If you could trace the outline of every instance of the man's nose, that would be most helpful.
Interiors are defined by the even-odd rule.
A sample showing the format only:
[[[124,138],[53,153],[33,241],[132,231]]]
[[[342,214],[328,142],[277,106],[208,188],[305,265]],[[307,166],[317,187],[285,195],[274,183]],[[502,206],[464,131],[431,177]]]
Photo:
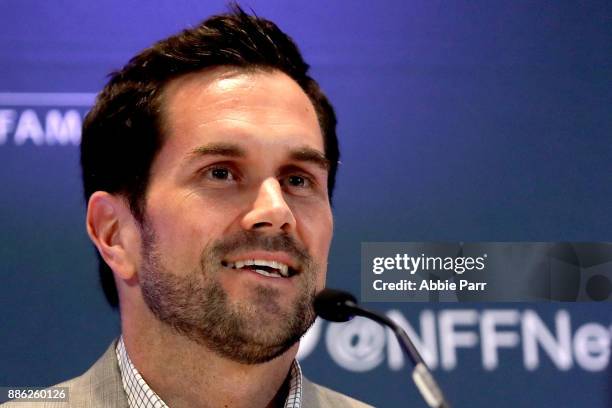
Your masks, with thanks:
[[[296,221],[292,212],[286,201],[279,181],[274,178],[268,178],[263,181],[258,188],[257,195],[249,211],[245,215],[242,220],[242,227],[247,230],[258,229],[264,230],[289,232],[296,227]]]

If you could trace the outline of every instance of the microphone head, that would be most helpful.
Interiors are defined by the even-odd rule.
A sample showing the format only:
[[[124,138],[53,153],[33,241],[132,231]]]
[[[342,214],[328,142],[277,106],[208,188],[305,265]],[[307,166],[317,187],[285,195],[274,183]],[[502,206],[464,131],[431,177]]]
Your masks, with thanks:
[[[343,291],[326,288],[317,294],[313,303],[316,314],[324,319],[335,322],[345,322],[351,319],[355,316],[354,308],[357,304],[357,300],[352,294]]]

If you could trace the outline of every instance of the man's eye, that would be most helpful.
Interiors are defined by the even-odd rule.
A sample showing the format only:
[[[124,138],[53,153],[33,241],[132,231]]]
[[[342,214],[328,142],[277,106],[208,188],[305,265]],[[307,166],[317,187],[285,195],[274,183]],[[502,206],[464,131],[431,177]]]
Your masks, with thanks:
[[[231,170],[225,167],[214,167],[216,168],[211,168],[205,171],[204,175],[208,178],[213,180],[228,181],[234,181],[235,179],[234,175]]]
[[[288,175],[283,179],[282,184],[288,191],[294,194],[300,195],[311,194],[315,186],[315,185],[312,179],[306,176],[294,174],[295,175]]]
[[[299,187],[308,187],[311,185],[310,184],[309,180],[304,177],[297,175],[292,175],[287,178],[287,181],[290,186]]]

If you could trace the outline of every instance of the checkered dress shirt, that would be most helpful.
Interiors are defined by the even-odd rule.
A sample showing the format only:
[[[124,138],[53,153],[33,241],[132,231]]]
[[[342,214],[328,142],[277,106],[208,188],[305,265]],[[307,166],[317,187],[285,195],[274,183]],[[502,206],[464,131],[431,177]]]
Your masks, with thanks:
[[[167,404],[150,388],[131,361],[129,357],[122,337],[120,337],[116,349],[116,353],[122,379],[123,387],[127,395],[128,403],[130,408],[168,408]],[[290,387],[288,395],[283,408],[301,408],[302,396],[302,374],[300,366],[296,359],[294,360],[289,373],[289,381]]]

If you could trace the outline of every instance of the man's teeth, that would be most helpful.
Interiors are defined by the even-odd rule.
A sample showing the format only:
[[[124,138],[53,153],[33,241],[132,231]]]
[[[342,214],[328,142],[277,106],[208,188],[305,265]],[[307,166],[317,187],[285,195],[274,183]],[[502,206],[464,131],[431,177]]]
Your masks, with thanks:
[[[238,261],[234,263],[228,263],[227,267],[238,269],[242,268],[246,266],[255,266],[254,271],[261,274],[265,276],[274,277],[289,277],[289,268],[286,264],[274,261],[252,259],[250,260]],[[279,273],[258,268],[256,266],[263,266],[273,268]]]

